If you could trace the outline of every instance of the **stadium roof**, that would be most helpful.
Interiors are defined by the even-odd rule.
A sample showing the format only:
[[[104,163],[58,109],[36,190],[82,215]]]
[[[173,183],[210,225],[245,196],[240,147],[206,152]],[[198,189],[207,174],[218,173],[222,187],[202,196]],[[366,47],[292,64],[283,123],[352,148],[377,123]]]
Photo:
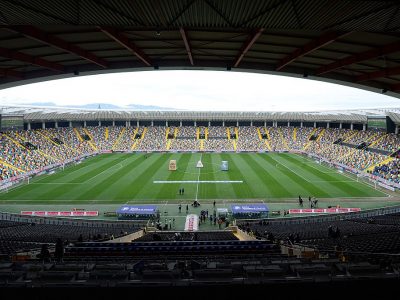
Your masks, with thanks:
[[[0,0],[0,88],[32,82],[80,75],[121,71],[165,69],[208,69],[258,72],[303,77],[354,86],[399,97],[400,91],[400,1],[304,0],[152,0],[67,1],[57,0]]]
[[[389,116],[396,124],[400,124],[400,110],[391,108],[385,109],[377,109],[330,111],[306,112],[266,112],[248,111],[244,112],[232,111],[146,111],[124,110],[109,109],[105,110],[99,109],[79,109],[67,107],[40,107],[14,106],[0,106],[0,114],[19,116],[23,115],[25,120],[32,122],[63,121],[79,121],[108,120],[120,121],[131,120],[147,120],[154,121],[161,120],[180,121],[184,120],[193,121],[210,121],[214,120],[239,121],[295,121],[324,122],[367,123],[367,116]]]

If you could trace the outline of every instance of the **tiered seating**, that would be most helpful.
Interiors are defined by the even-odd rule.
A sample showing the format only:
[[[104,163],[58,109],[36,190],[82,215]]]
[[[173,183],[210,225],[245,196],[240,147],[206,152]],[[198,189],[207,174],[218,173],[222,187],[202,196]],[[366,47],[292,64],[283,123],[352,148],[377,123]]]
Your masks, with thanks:
[[[58,238],[72,242],[79,241],[77,240],[88,241],[107,240],[120,237],[143,229],[141,223],[134,223],[128,228],[125,226],[119,226],[117,223],[111,227],[93,227],[82,224],[70,225],[61,225],[28,223],[0,220],[0,249],[5,249],[4,252],[11,247],[18,249],[26,249],[32,246],[37,249],[37,243],[55,243]]]
[[[231,141],[225,138],[210,138],[204,141],[204,150],[209,151],[233,151],[234,149],[234,147]]]
[[[315,141],[311,142],[307,150],[309,152],[322,156],[327,157],[331,152],[334,147],[333,143],[338,140],[342,138],[343,139],[348,135],[350,130],[345,129],[341,129],[329,128],[330,129],[326,129],[326,131],[319,141]],[[309,131],[307,135],[307,137],[310,135],[311,131]],[[345,149],[344,146],[343,149]]]
[[[371,217],[369,218],[364,218],[354,219],[352,220],[356,222],[369,223],[383,225],[391,225],[400,226],[400,213],[396,213],[394,214],[390,214],[378,216]]]
[[[20,174],[24,173],[16,169],[10,167],[0,162],[0,180],[3,180],[11,178],[15,176],[22,175]]]
[[[392,182],[400,183],[399,175],[400,169],[400,163],[399,159],[397,159],[385,164],[379,164],[381,165],[375,167],[372,173],[375,175],[380,177],[389,181],[394,181]]]
[[[336,245],[348,251],[367,252],[380,253],[378,252],[393,253],[398,253],[400,250],[399,213],[392,215],[387,215],[370,218],[362,218],[345,221],[328,221],[315,223],[301,224],[288,223],[284,224],[263,221],[243,222],[239,222],[239,228],[258,237],[263,238],[271,239],[271,233],[274,240],[290,240],[297,243],[317,248],[321,250],[333,250]],[[335,232],[338,227],[339,233],[332,235],[329,234],[330,228]]]
[[[10,255],[21,252],[27,252],[35,250],[40,250],[42,246],[42,244],[41,243],[29,242],[13,241],[5,240],[0,240],[0,256],[3,255]]]
[[[204,150],[209,151],[233,151],[234,149],[233,143],[229,140],[228,139],[227,134],[226,127],[218,126],[212,126],[208,127],[208,139],[204,141]]]
[[[344,290],[335,286],[339,282],[348,285],[354,280],[369,280],[362,282],[362,288],[366,287],[365,283],[370,283],[380,279],[397,279],[400,268],[395,258],[384,266],[366,259],[362,261],[341,263],[338,259],[319,259],[315,260],[291,258],[284,255],[280,255],[277,250],[272,249],[263,254],[250,255],[246,253],[235,255],[222,254],[210,256],[203,256],[197,255],[188,259],[183,256],[163,257],[152,256],[150,260],[142,257],[91,257],[85,256],[85,261],[79,261],[67,256],[64,263],[48,262],[44,264],[40,261],[2,263],[0,267],[0,286],[23,287],[148,287],[151,291],[160,286],[181,286],[190,287],[191,292],[196,286],[205,288],[222,284],[226,294],[226,288],[235,286],[241,289],[246,285],[253,289],[258,284],[266,284],[270,292],[275,282],[280,292],[282,288],[281,283],[308,283],[310,288],[315,292],[319,282],[327,283],[331,295],[335,290],[342,294]],[[298,295],[298,289],[294,289],[293,296]],[[289,293],[285,290],[285,296]]]
[[[244,127],[239,127],[239,137],[237,141],[237,150],[240,151],[255,151],[268,150],[268,149],[264,141],[259,139],[259,136],[257,131],[257,127],[250,127],[246,126]]]
[[[172,140],[170,150],[191,151],[198,151],[200,148],[200,143],[196,136],[196,127],[190,126],[182,126],[184,127],[179,127],[178,133],[175,139]],[[171,129],[172,134],[174,131],[174,129]]]
[[[112,127],[87,127],[88,132],[89,132],[94,139],[94,141],[93,141],[97,147],[100,151],[107,151],[111,150],[119,134],[123,127],[119,126],[116,126]],[[106,135],[106,131],[108,131],[108,135]]]
[[[146,151],[155,151],[153,150],[161,151],[165,151],[166,149],[166,127],[156,126],[154,127],[148,127],[144,137],[140,142],[137,148],[137,150]]]
[[[90,146],[87,141],[79,139],[76,134],[72,128],[59,128],[57,129],[46,129],[46,133],[48,133],[52,138],[56,138],[62,141],[63,143],[71,148],[76,150],[79,154],[92,153],[93,153],[93,149]]]
[[[130,243],[97,243],[93,242],[89,243],[78,243],[72,246],[66,247],[66,257],[101,257],[103,256],[108,257],[112,256],[117,257],[123,257],[148,256],[152,257],[162,255],[168,256],[187,255],[191,256],[196,255],[202,256],[207,255],[216,255],[225,254],[264,253],[269,252],[276,253],[277,246],[267,241],[256,240],[246,241],[231,240],[201,241],[145,241],[141,242],[136,240]]]
[[[227,240],[237,240],[237,238],[232,232],[228,231],[214,231],[210,232],[201,231],[194,233],[184,232],[180,232],[179,236],[179,240],[186,241],[194,241],[192,240],[201,241]],[[158,232],[154,233],[150,233],[143,236],[134,241],[154,241],[158,240],[163,241],[167,241],[176,240],[176,236],[175,233],[167,232]]]
[[[375,131],[354,131],[356,134],[347,139],[346,142],[354,145],[358,145],[364,142],[370,141],[371,143],[373,140],[372,138],[375,136],[379,136],[380,133]]]
[[[388,133],[381,139],[380,139],[378,143],[375,144],[371,147],[373,148],[386,151],[389,153],[393,153],[398,150],[400,149],[400,140],[396,135],[392,133]]]
[[[278,151],[289,150],[287,146],[287,138],[289,138],[289,131],[287,127],[267,127],[267,129],[269,133],[271,139],[270,144],[273,151]]]
[[[113,150],[122,151],[130,151],[137,140],[133,137],[141,135],[143,131],[143,128],[130,127],[126,127],[121,136],[120,137],[121,132],[119,132],[117,137],[112,147]]]
[[[30,171],[40,169],[54,162],[53,160],[48,157],[41,155],[35,150],[29,150],[24,147],[17,145],[3,135],[0,138],[0,157],[3,161],[12,165],[24,171]]]
[[[385,156],[382,155],[377,153],[366,151],[368,150],[355,150],[354,152],[349,155],[345,155],[336,160],[338,162],[344,164],[348,166],[356,169],[363,170],[369,167],[377,164],[385,160]]]
[[[288,137],[287,137],[289,148],[292,150],[303,150],[305,146],[309,141],[309,137],[311,133],[314,128],[307,127],[297,128],[292,127],[288,127]],[[296,140],[294,139],[294,135],[296,135]],[[296,134],[293,132],[296,130]]]

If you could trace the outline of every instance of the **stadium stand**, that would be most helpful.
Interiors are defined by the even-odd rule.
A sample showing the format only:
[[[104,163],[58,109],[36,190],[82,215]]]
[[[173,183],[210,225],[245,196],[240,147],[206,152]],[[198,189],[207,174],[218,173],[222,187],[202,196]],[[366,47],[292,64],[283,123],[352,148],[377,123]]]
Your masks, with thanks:
[[[171,230],[142,233],[146,227],[144,222],[131,222],[128,227],[116,222],[106,226],[87,225],[91,222],[68,220],[59,223],[26,222],[7,220],[0,221],[0,257],[4,262],[0,267],[0,286],[46,287],[51,286],[112,286],[116,287],[144,285],[156,282],[161,285],[193,283],[201,285],[208,281],[231,284],[240,278],[241,284],[319,280],[333,282],[344,276],[349,280],[357,280],[361,276],[375,279],[396,277],[399,271],[399,262],[396,254],[400,252],[399,213],[365,217],[355,217],[350,220],[329,219],[304,223],[288,220],[283,223],[274,220],[262,221],[238,221],[238,230],[248,237],[249,241],[241,241],[230,230],[192,233]],[[315,155],[329,161],[362,171],[366,170],[375,176],[398,183],[399,161],[388,156],[399,149],[400,142],[398,136],[377,131],[366,132],[348,129],[283,126],[170,126],[143,126],[139,127],[105,126],[88,127],[84,128],[53,128],[2,132],[0,147],[0,179],[4,180],[73,159],[78,159],[83,155],[115,151],[252,151],[256,152],[275,151],[295,151]],[[58,261],[55,250],[57,239],[62,239],[65,250],[62,263]],[[121,237],[126,237],[134,233],[141,233],[141,237],[130,242],[112,242]],[[29,255],[29,262],[10,261],[11,257],[25,255]],[[314,261],[295,254],[297,248],[313,256]],[[49,253],[47,265],[43,265],[43,247],[48,247]]]
[[[8,255],[14,253],[31,250],[39,249],[43,243],[54,244],[58,239],[62,239],[67,244],[79,241],[105,241],[118,238],[138,231],[142,231],[145,225],[145,222],[131,222],[127,228],[126,224],[111,223],[106,226],[94,226],[94,224],[88,224],[92,221],[61,221],[56,224],[44,224],[35,219],[30,222],[0,220],[0,255]]]
[[[200,127],[189,126],[177,127],[120,127],[101,127],[44,129],[6,132],[2,134],[0,148],[0,176],[4,179],[13,177],[29,171],[42,169],[47,166],[79,157],[84,154],[92,154],[100,152],[119,151],[199,151],[203,143],[203,151],[302,151],[320,156],[329,161],[345,165],[362,171],[376,166],[373,173],[386,179],[393,180],[396,172],[396,162],[385,162],[393,152],[399,150],[400,140],[395,134],[388,134],[378,131],[363,131],[333,128],[289,127],[265,127],[243,126],[237,128],[220,126]],[[197,135],[207,135],[207,139],[200,140]],[[171,140],[167,138],[167,132],[173,132]],[[357,147],[365,142],[363,147]]]
[[[165,151],[166,149],[166,127],[158,126],[154,127],[149,127],[145,129],[147,129],[144,134],[144,136],[140,141],[136,149],[142,151]]]

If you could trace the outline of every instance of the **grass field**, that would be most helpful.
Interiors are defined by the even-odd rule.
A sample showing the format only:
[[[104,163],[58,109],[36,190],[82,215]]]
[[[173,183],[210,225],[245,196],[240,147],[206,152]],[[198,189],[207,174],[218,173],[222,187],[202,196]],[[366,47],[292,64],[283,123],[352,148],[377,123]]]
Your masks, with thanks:
[[[230,200],[239,199],[243,200],[256,199],[266,202],[291,198],[296,199],[300,194],[305,200],[309,196],[320,198],[353,198],[386,197],[385,193],[379,191],[364,183],[358,182],[353,178],[345,176],[330,168],[325,167],[307,158],[295,154],[281,153],[225,153],[171,153],[165,154],[153,153],[148,155],[133,153],[129,154],[105,154],[90,158],[82,162],[51,175],[44,175],[31,180],[30,184],[23,185],[0,195],[1,203],[14,202],[41,204],[96,203],[112,203],[159,202],[199,199],[223,199]],[[177,161],[178,171],[168,171],[168,165],[171,158]],[[229,171],[220,171],[221,160],[229,161]],[[198,160],[203,162],[204,168],[195,168]],[[185,195],[178,195],[179,188],[185,188]],[[204,181],[235,181],[230,183],[224,182],[201,182]]]

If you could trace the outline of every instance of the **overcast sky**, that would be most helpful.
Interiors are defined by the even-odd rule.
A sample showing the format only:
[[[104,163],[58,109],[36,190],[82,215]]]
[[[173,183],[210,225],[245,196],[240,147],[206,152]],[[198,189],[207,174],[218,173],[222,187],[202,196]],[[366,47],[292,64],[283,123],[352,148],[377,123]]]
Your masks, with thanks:
[[[262,74],[216,71],[146,71],[144,72],[116,73],[102,75],[82,76],[66,79],[61,79],[0,90],[0,104],[22,104],[38,102],[53,102],[60,106],[67,105],[79,105],[91,103],[107,103],[122,106],[130,104],[159,106],[185,110],[278,111],[310,111],[344,109],[400,107],[400,99],[384,95],[353,88],[301,78],[295,78]]]

